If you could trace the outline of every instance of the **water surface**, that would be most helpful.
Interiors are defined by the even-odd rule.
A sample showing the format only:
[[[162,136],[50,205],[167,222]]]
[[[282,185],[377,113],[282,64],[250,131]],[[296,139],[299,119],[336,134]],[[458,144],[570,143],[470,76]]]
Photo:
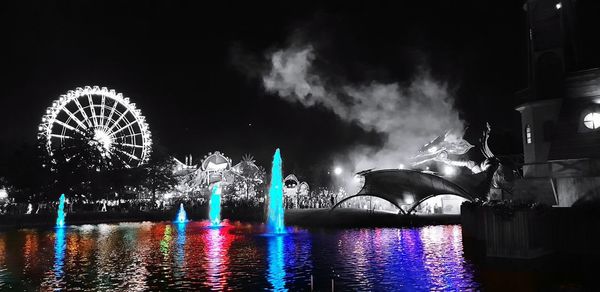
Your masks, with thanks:
[[[463,256],[461,230],[459,225],[435,226],[416,228],[331,229],[289,229],[287,235],[263,236],[264,226],[241,223],[232,223],[220,228],[210,228],[208,222],[191,222],[184,224],[163,223],[128,223],[73,226],[62,229],[28,229],[0,232],[0,290],[103,290],[120,291],[181,289],[186,290],[278,290],[309,290],[312,276],[315,289],[329,291],[333,280],[336,290],[403,291],[426,290],[467,290],[480,288],[474,274],[474,268]]]

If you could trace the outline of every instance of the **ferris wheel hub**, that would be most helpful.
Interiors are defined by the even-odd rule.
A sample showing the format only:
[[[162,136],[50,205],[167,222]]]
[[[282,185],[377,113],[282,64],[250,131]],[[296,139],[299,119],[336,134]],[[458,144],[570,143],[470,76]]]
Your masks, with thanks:
[[[94,131],[94,135],[93,139],[102,147],[104,152],[110,152],[113,141],[111,137],[107,132],[102,129],[95,129]]]

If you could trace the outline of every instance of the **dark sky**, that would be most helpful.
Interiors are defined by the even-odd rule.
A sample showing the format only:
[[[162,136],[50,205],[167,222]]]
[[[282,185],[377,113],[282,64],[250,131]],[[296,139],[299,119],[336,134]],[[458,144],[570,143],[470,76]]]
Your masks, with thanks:
[[[500,153],[520,153],[519,121],[514,92],[526,86],[526,27],[522,1],[368,1],[352,4],[347,1],[326,4],[314,2],[219,1],[219,5],[196,1],[49,1],[15,0],[0,2],[0,34],[2,38],[0,108],[0,157],[5,157],[21,144],[34,142],[39,121],[46,107],[62,93],[79,86],[98,85],[113,88],[131,98],[146,116],[156,143],[178,157],[190,153],[197,157],[215,150],[223,151],[237,162],[245,152],[252,154],[266,167],[275,147],[281,147],[287,170],[301,174],[330,165],[333,154],[357,143],[378,144],[378,135],[366,133],[356,125],[348,125],[326,110],[317,108],[306,109],[264,92],[259,74],[268,68],[267,54],[299,40],[312,44],[318,52],[323,69],[350,82],[402,82],[408,80],[418,65],[427,64],[435,77],[448,82],[456,91],[456,104],[466,122],[475,124],[488,120],[493,124],[492,149]]]

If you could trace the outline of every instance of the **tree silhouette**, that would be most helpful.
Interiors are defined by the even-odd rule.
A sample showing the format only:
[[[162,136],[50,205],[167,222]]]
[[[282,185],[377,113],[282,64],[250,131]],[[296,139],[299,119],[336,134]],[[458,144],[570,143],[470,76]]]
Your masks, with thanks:
[[[173,190],[178,183],[173,171],[175,166],[175,162],[172,158],[161,151],[154,151],[148,163],[140,168],[142,176],[141,187],[151,193],[152,197],[152,202],[155,202],[157,193],[164,193]]]

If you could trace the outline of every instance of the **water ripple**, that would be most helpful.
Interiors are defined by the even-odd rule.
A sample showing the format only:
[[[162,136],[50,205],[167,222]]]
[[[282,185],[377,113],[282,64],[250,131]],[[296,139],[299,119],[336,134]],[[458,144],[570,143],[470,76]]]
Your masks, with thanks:
[[[435,226],[403,229],[389,228],[376,229],[314,230],[291,229],[286,236],[261,236],[264,225],[252,225],[235,222],[219,228],[209,228],[206,222],[191,222],[186,224],[154,223],[136,223],[88,225],[53,230],[29,229],[0,233],[0,290],[37,290],[48,291],[57,289],[94,291],[99,290],[135,291],[156,290],[255,290],[292,291],[309,289],[312,278],[315,289],[329,290],[333,282],[336,289],[362,291],[467,290],[480,288],[473,274],[473,268],[463,257],[460,226]]]

